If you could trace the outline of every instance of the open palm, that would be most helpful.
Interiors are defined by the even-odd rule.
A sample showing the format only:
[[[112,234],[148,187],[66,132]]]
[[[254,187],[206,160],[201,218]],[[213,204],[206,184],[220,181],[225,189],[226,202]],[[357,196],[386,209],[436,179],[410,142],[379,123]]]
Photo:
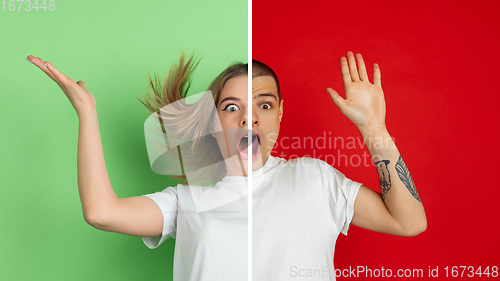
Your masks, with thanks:
[[[93,95],[87,88],[86,84],[82,81],[75,82],[74,80],[63,74],[54,67],[50,63],[45,61],[40,58],[31,55],[26,58],[38,67],[54,81],[61,89],[69,100],[79,116],[82,111],[85,111],[95,109],[96,103],[95,97]]]
[[[375,125],[385,125],[385,119],[386,109],[383,91],[381,85],[381,75],[379,65],[374,63],[374,84],[370,83],[368,77],[363,59],[360,53],[354,56],[353,52],[348,52],[347,57],[342,57],[340,61],[341,67],[341,71],[345,93],[345,99],[340,96],[336,91],[331,88],[327,88],[327,92],[329,93],[332,100],[339,108],[343,114],[347,117],[359,128]]]

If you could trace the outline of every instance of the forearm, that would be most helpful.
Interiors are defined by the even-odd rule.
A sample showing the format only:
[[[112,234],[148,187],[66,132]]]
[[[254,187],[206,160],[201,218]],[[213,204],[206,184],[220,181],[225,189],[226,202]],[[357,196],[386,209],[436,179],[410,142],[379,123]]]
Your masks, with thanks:
[[[105,219],[105,214],[107,214],[112,206],[117,202],[117,197],[111,185],[105,163],[98,121],[97,112],[93,110],[79,115],[79,126],[78,145],[77,160],[78,186],[84,217],[87,222],[95,227],[102,223]]]
[[[404,231],[410,235],[415,235],[425,230],[427,225],[425,212],[422,204],[409,171],[400,154],[393,140],[384,125],[375,126],[360,128],[361,133],[379,174],[382,196],[384,202],[391,215],[398,223]]]

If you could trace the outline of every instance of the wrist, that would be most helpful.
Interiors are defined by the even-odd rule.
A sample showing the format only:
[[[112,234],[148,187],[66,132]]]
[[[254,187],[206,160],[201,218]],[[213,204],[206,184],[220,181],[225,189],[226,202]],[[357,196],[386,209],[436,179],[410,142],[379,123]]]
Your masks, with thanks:
[[[373,125],[358,127],[362,135],[365,144],[369,151],[372,156],[372,160],[375,162],[379,161],[383,159],[393,159],[394,153],[397,153],[397,148],[396,148],[394,140],[390,135],[385,125],[386,124],[376,124],[378,125]]]
[[[375,124],[363,125],[357,126],[358,129],[364,138],[374,137],[378,137],[386,135],[388,135],[387,127],[386,127],[385,123],[380,123],[382,124]]]
[[[97,112],[95,108],[91,108],[83,110],[77,112],[78,117],[80,122],[84,122],[88,120],[93,120],[97,119]]]

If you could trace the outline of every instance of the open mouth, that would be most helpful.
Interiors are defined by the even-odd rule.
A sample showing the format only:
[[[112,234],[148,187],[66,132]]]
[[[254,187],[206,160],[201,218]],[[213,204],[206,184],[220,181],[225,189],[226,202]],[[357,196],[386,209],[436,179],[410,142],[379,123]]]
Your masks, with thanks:
[[[246,134],[241,137],[239,142],[238,145],[238,151],[243,159],[248,159],[249,155],[248,154],[248,149],[250,145],[249,138]],[[258,135],[254,133],[251,135],[252,151],[252,161],[256,160],[260,154],[260,139]]]

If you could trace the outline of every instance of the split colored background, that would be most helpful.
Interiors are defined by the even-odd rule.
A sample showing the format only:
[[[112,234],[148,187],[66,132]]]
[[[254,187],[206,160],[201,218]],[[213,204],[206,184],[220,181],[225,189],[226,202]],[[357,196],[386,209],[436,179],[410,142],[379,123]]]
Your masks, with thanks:
[[[500,7],[497,1],[326,1],[304,2],[253,0],[253,57],[270,65],[280,78],[284,108],[282,128],[274,155],[287,158],[308,155],[320,158],[329,155],[328,162],[351,178],[379,192],[376,169],[358,162],[366,151],[359,143],[360,134],[352,123],[340,113],[325,91],[328,86],[342,93],[339,60],[349,50],[363,54],[371,79],[373,62],[380,64],[387,107],[387,126],[411,172],[428,216],[428,230],[415,238],[406,238],[375,233],[351,226],[347,237],[340,234],[336,246],[335,267],[339,269],[360,266],[372,268],[417,269],[439,268],[442,278],[445,266],[500,266],[497,219],[498,213],[497,162],[500,156],[497,144],[499,55]],[[192,94],[205,90],[210,80],[230,63],[248,60],[248,2],[220,1],[211,2],[175,1],[150,3],[93,1],[56,3],[56,11],[3,11],[0,3],[0,133],[0,280],[130,280],[171,279],[174,240],[169,240],[156,250],[147,249],[140,238],[96,230],[84,222],[77,187],[76,158],[78,120],[73,108],[54,82],[24,58],[30,54],[44,58],[73,79],[85,81],[96,98],[105,158],[112,186],[119,197],[137,196],[161,190],[172,183],[151,171],[144,141],[143,124],[149,114],[136,98],[146,90],[148,73],[163,74],[182,49],[204,55],[194,75]],[[342,137],[345,142],[327,150],[305,145],[305,138],[324,138]],[[301,148],[291,149],[292,141],[284,142],[285,137],[303,140]],[[349,137],[356,137],[354,145],[348,146]]]

